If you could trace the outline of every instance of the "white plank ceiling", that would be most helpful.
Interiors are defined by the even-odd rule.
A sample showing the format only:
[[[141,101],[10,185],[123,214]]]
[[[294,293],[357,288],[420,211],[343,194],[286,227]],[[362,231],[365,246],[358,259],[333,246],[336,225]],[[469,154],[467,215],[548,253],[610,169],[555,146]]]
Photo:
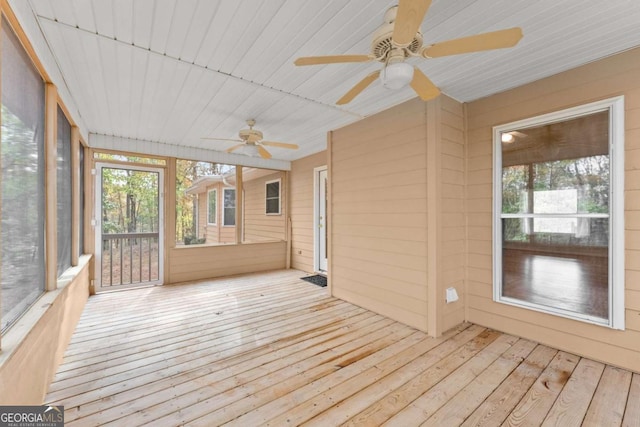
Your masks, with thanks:
[[[340,108],[333,103],[366,74],[380,67],[379,63],[294,67],[293,60],[300,56],[369,52],[370,36],[381,23],[384,12],[396,2],[386,0],[28,0],[93,142],[110,140],[115,148],[125,149],[134,141],[205,150],[226,150],[232,143],[208,141],[201,137],[235,138],[246,119],[255,118],[266,139],[300,144],[300,150],[270,149],[275,159],[291,161],[325,149],[327,132],[415,97],[410,88],[392,92],[375,84],[349,104]],[[516,48],[427,60],[411,59],[447,94],[463,103],[509,89],[640,45],[640,0],[434,0],[422,27],[426,44],[520,25],[525,36]]]

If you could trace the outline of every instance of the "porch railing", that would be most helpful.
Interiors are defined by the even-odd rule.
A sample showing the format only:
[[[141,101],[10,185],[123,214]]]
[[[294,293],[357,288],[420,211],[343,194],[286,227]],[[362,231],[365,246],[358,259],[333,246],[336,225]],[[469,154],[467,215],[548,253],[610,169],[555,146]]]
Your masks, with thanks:
[[[159,280],[159,253],[158,249],[159,233],[118,233],[102,235],[102,287],[106,287],[119,285],[142,284]]]

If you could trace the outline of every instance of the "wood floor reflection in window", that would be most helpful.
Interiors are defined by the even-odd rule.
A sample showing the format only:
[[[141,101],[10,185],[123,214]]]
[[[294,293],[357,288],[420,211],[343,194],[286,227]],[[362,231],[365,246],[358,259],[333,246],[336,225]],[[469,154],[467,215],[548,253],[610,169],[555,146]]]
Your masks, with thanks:
[[[503,296],[525,301],[544,306],[556,308],[601,318],[608,318],[608,257],[580,255],[563,255],[524,250],[503,249]]]

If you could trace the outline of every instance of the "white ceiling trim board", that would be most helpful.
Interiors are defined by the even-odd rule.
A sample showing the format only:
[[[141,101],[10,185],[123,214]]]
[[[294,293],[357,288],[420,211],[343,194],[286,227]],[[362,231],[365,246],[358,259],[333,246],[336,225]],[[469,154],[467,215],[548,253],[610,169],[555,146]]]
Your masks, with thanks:
[[[96,149],[122,151],[157,156],[164,156],[226,164],[277,170],[291,170],[291,162],[289,161],[246,156],[239,154],[234,154],[195,147],[169,144],[137,139],[133,139],[115,136],[92,133],[89,136],[89,147]]]

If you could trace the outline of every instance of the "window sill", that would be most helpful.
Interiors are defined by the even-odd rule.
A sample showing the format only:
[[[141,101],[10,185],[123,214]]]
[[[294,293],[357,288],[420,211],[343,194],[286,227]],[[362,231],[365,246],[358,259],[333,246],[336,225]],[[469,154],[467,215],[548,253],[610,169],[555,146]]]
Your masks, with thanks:
[[[67,269],[63,275],[57,280],[57,289],[44,292],[32,305],[3,335],[1,340],[0,359],[0,370],[6,361],[10,359],[15,351],[19,348],[34,327],[51,307],[62,292],[80,273],[83,269],[87,267],[93,255],[82,255],[79,259],[78,265]]]

